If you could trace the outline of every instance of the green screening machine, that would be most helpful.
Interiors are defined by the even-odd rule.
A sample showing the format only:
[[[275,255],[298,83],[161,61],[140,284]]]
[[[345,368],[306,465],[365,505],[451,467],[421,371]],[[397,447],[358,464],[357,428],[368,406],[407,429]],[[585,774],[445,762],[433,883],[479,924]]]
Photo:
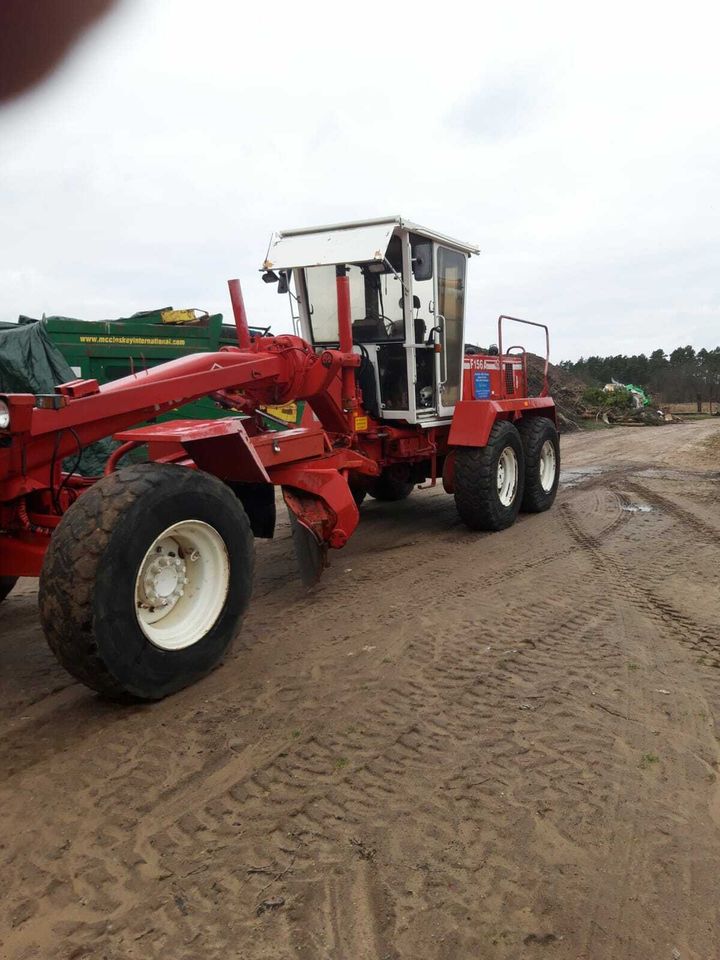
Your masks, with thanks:
[[[129,317],[99,321],[89,321],[53,315],[38,321],[21,315],[18,324],[0,323],[0,378],[3,388],[31,392],[50,392],[60,378],[83,377],[105,383],[188,354],[216,350],[237,344],[235,326],[223,323],[222,314],[209,314],[196,310],[177,310],[170,307],[133,314]],[[225,417],[231,414],[206,397],[179,408],[159,419]],[[263,414],[270,429],[287,429],[300,423],[305,405],[301,402],[282,407],[268,407]],[[263,335],[270,329],[251,328],[251,333]]]

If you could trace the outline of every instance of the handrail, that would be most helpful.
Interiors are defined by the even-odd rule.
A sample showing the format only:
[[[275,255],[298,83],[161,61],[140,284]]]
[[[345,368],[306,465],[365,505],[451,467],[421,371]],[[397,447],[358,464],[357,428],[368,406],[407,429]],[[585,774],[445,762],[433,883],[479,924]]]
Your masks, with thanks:
[[[507,348],[505,355],[509,357],[519,356],[521,358],[522,366],[522,383],[523,381],[525,391],[527,392],[527,385],[528,381],[527,376],[527,352],[525,347],[521,345],[514,345]],[[513,353],[513,351],[519,351],[519,353]]]
[[[444,315],[437,313],[434,320],[443,322],[436,325],[439,332],[439,339],[436,347],[436,353],[440,354],[439,363],[440,371],[442,374],[442,379],[438,381],[438,388],[446,384],[448,375],[446,341],[446,328],[447,322]],[[437,349],[438,345],[441,349]]]
[[[546,348],[546,352],[543,379],[543,386],[539,396],[543,397],[547,396],[549,392],[548,378],[549,358],[549,330],[547,325],[506,315],[500,315],[498,319],[498,350],[500,361],[501,373],[502,371],[502,360],[503,356],[502,341],[502,326],[504,320],[535,326],[545,330]],[[501,398],[505,397],[504,377],[500,376]]]

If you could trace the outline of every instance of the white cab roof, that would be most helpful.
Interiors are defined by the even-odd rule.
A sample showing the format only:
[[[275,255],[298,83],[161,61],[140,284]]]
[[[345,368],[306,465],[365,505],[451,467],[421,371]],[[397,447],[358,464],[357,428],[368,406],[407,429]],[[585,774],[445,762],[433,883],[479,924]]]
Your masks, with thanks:
[[[342,263],[356,263],[384,259],[391,238],[396,228],[402,228],[470,255],[480,252],[475,245],[464,243],[418,225],[399,216],[380,219],[341,223],[314,227],[280,231],[272,235],[263,269],[282,269]]]

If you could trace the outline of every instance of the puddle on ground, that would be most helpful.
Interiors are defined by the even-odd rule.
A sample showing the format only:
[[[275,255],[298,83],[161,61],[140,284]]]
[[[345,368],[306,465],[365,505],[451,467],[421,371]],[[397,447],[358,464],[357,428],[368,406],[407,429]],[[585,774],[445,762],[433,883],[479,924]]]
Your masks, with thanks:
[[[580,468],[561,469],[560,476],[560,485],[566,487],[573,487],[579,485],[587,480],[598,476],[603,473],[605,468],[601,466],[587,466]]]
[[[627,503],[621,505],[621,510],[626,512],[635,513],[647,513],[652,512],[653,508],[652,506],[645,504]]]
[[[636,476],[646,479],[653,479],[665,481],[676,481],[681,480],[683,481],[687,479],[687,473],[676,469],[668,468],[649,467],[635,471]]]

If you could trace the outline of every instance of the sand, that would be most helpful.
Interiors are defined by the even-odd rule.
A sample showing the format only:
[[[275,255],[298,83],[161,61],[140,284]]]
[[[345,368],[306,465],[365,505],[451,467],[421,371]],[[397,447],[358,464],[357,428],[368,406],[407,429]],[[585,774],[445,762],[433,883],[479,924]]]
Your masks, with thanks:
[[[719,556],[720,422],[703,421],[651,429],[617,429],[563,438],[564,483],[552,512],[524,518],[504,534],[472,535],[458,521],[452,499],[437,489],[417,492],[400,505],[367,502],[359,531],[345,550],[335,553],[320,587],[307,596],[296,575],[286,522],[273,543],[259,542],[256,593],[241,636],[226,664],[196,686],[154,706],[121,707],[104,702],[68,678],[48,653],[38,624],[34,582],[23,581],[0,608],[0,878],[0,956],[12,960],[58,958],[216,960],[484,960],[550,957],[560,960],[710,960],[720,955],[717,877],[720,864],[720,748],[715,730],[720,705]]]

